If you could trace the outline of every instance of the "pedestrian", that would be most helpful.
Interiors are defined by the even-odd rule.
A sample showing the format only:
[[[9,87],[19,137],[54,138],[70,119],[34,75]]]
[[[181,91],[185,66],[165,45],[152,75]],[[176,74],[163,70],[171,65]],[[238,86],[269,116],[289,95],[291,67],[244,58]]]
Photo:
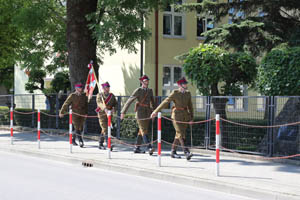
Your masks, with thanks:
[[[191,97],[191,93],[187,89],[187,82],[184,77],[177,81],[179,89],[173,90],[171,94],[155,109],[151,115],[152,118],[156,116],[158,112],[159,112],[166,107],[172,102],[174,103],[172,110],[171,118],[173,119],[173,125],[176,132],[173,144],[172,143],[171,158],[180,158],[176,151],[177,145],[180,144],[183,150],[187,160],[190,160],[193,155],[185,145],[186,137],[186,130],[189,124],[185,123],[179,123],[182,122],[192,122],[193,118],[193,106]]]
[[[145,153],[140,147],[142,143],[142,141],[146,144],[148,144],[147,149],[149,153],[149,155],[153,155],[154,149],[149,141],[147,136],[149,127],[151,113],[154,108],[154,103],[153,90],[147,86],[149,86],[149,79],[147,75],[145,75],[139,78],[139,79],[142,86],[136,89],[127,101],[123,108],[121,112],[121,119],[124,119],[124,117],[130,105],[136,100],[137,100],[135,107],[136,117],[139,129],[138,134],[137,132],[136,145],[134,151],[134,153]]]
[[[110,110],[112,114],[115,112],[117,105],[117,101],[114,94],[112,93],[110,93],[110,84],[107,82],[106,82],[102,84],[101,85],[103,89],[103,92],[97,94],[96,102],[98,107],[97,106],[96,112],[98,113],[99,123],[101,127],[101,133],[99,139],[99,149],[106,149],[104,146],[104,141],[106,138],[106,143],[107,145],[108,120],[107,114]],[[111,145],[111,151],[113,147]]]
[[[68,107],[71,106],[73,114],[72,117],[72,123],[74,126],[75,130],[75,134],[72,135],[72,142],[74,146],[77,146],[76,139],[77,135],[78,137],[80,147],[84,147],[84,144],[82,136],[83,126],[85,122],[88,111],[88,99],[85,93],[83,93],[83,84],[79,83],[75,85],[75,92],[70,94],[64,103],[60,111],[59,116],[62,118],[66,112]]]

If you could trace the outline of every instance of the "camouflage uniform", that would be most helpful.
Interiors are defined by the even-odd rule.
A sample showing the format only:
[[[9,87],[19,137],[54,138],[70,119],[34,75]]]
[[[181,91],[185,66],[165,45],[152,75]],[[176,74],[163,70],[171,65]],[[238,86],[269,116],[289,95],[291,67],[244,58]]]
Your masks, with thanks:
[[[124,114],[126,113],[129,107],[133,102],[135,100],[137,100],[135,109],[137,122],[139,127],[139,130],[137,138],[136,146],[136,150],[139,151],[139,145],[141,145],[142,141],[142,139],[145,143],[149,143],[147,138],[148,131],[149,125],[151,119],[147,119],[145,118],[150,118],[150,116],[154,107],[154,103],[153,90],[149,88],[143,88],[141,87],[136,89],[127,101],[122,110],[121,113]],[[152,149],[152,144],[148,144],[148,149]],[[145,119],[147,120],[142,120]]]
[[[86,118],[78,115],[87,115],[88,111],[88,99],[85,93],[82,93],[78,95],[76,92],[70,94],[64,103],[60,111],[60,114],[65,114],[67,110],[67,109],[70,105],[72,109],[72,124],[73,122],[76,134],[73,135],[73,142],[75,142],[76,136],[77,133],[78,137],[79,135],[79,140],[82,141],[82,138],[81,133],[83,130],[83,126],[85,122]]]
[[[108,120],[107,115],[104,109],[111,110],[114,108],[116,110],[117,105],[117,101],[113,93],[105,94],[103,91],[102,93],[98,93],[97,96],[96,100],[99,111],[98,113],[99,123],[102,129],[99,141],[99,146],[100,150],[103,146],[104,149],[103,143],[104,141],[104,137],[107,135],[108,127]],[[108,99],[109,98],[111,99]]]
[[[182,92],[179,90],[173,90],[173,91],[154,111],[155,113],[159,112],[168,105],[169,105],[170,102],[174,102],[174,105],[172,109],[172,113],[171,117],[173,120],[173,125],[176,131],[174,142],[172,146],[172,152],[174,151],[176,154],[176,147],[179,142],[183,147],[185,142],[186,136],[186,130],[189,124],[185,124],[176,122],[177,121],[188,122],[192,120],[193,118],[193,107],[191,93],[188,91]],[[188,148],[184,148],[185,153],[189,152]]]

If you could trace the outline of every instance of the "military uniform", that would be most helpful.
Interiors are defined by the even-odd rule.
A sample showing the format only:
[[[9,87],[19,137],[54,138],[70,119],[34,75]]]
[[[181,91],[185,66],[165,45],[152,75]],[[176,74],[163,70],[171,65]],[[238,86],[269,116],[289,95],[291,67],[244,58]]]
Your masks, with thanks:
[[[113,93],[105,94],[103,91],[102,93],[98,93],[97,96],[96,100],[98,108],[97,107],[99,122],[102,130],[101,133],[99,140],[99,148],[102,149],[102,148],[105,149],[103,145],[104,139],[104,138],[107,134],[108,130],[108,120],[107,115],[105,111],[105,109],[109,110],[116,109],[117,105],[117,101]]]
[[[64,103],[60,111],[60,114],[65,114],[67,110],[68,107],[71,106],[73,114],[72,117],[72,122],[74,126],[75,129],[76,134],[73,135],[73,143],[76,144],[75,139],[76,141],[76,135],[77,134],[79,139],[82,143],[83,145],[81,133],[83,130],[83,126],[85,122],[86,118],[78,115],[87,115],[88,111],[88,99],[85,93],[83,93],[79,94],[75,92],[70,94]]]
[[[171,117],[173,120],[173,125],[175,129],[176,132],[174,140],[172,147],[172,153],[171,155],[173,158],[175,153],[177,156],[176,149],[177,145],[180,143],[184,150],[184,152],[189,160],[191,156],[189,151],[188,148],[184,147],[184,145],[186,137],[186,130],[188,126],[188,124],[184,123],[178,123],[181,122],[188,122],[192,120],[193,118],[193,107],[191,93],[188,91],[182,92],[178,89],[174,91],[152,112],[156,113],[167,107],[172,101],[175,104],[172,108],[172,112]],[[178,121],[180,122],[175,122]]]
[[[133,102],[133,101],[137,100],[135,107],[136,117],[139,128],[139,131],[137,137],[135,153],[140,153],[140,149],[139,147],[141,144],[143,140],[145,144],[146,143],[149,143],[147,137],[149,126],[151,119],[147,119],[145,118],[150,118],[150,116],[154,107],[155,102],[154,104],[153,90],[149,88],[138,87],[133,93],[127,101],[122,110],[121,113],[124,114],[126,113],[129,107]],[[153,152],[154,151],[151,144],[148,145],[149,153],[151,156]],[[147,76],[144,76],[140,78],[141,81],[145,79],[149,80]]]

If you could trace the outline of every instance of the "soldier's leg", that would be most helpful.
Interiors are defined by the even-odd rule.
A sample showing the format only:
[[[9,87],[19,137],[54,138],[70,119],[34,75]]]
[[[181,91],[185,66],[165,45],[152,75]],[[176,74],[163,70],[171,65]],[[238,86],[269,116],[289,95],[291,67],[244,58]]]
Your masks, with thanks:
[[[99,149],[104,149],[105,151],[104,142],[105,136],[107,132],[108,123],[106,115],[105,117],[101,117],[99,120],[99,124],[100,124],[102,130],[99,138]]]
[[[134,153],[145,153],[145,151],[141,150],[140,146],[141,146],[143,139],[142,135],[140,130],[139,130],[136,140],[136,147],[135,145]]]
[[[175,138],[174,137],[173,145],[172,143],[171,156],[173,158],[180,158],[182,157],[178,155],[176,150],[177,148],[178,143],[179,145],[179,140]]]
[[[83,137],[82,138],[83,127],[85,122],[85,118],[84,117],[80,117],[80,124],[78,138],[79,140],[79,144],[81,148],[84,146]]]

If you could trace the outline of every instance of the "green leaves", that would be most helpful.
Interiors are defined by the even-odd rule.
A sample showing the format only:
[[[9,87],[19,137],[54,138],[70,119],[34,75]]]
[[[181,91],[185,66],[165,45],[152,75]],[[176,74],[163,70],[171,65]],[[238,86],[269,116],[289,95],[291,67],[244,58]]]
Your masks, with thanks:
[[[208,44],[200,44],[199,47],[192,48],[189,52],[175,58],[183,62],[183,67],[186,74],[191,81],[196,85],[199,92],[205,95],[241,95],[240,86],[244,84],[251,85],[256,77],[256,70],[257,66],[254,58],[247,54],[242,52],[238,53],[231,53],[225,50],[214,45]],[[216,93],[212,94],[212,87],[215,85],[219,85],[219,89]]]
[[[281,48],[274,49],[264,57],[260,66],[258,69],[258,76],[257,87],[262,94],[271,96],[282,95],[280,96],[296,95],[300,95],[300,47],[294,47],[292,48]]]

